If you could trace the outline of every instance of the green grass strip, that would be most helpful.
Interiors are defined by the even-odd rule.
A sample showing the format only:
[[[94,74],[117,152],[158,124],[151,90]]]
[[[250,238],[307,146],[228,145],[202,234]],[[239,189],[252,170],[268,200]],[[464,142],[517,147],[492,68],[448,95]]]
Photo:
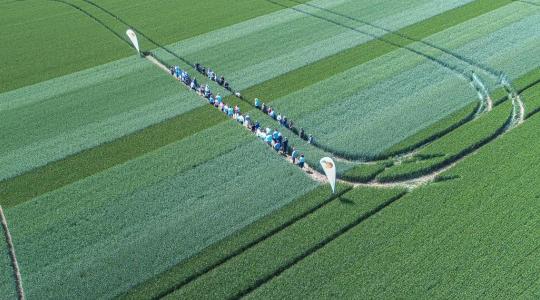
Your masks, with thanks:
[[[219,242],[214,244],[188,260],[180,263],[169,270],[154,277],[144,282],[117,298],[124,299],[143,299],[158,298],[171,293],[224,263],[234,257],[241,254],[258,243],[281,231],[323,207],[339,196],[349,191],[352,187],[338,184],[336,195],[330,195],[330,189],[328,185],[321,186],[302,196],[280,209],[248,226]]]
[[[366,183],[374,179],[379,174],[389,167],[393,165],[393,161],[384,161],[373,164],[362,164],[348,170],[341,176],[341,179],[352,182]]]
[[[381,157],[388,157],[398,155],[413,150],[429,143],[443,136],[464,124],[474,119],[474,118],[479,106],[478,102],[472,103],[459,110],[421,131],[415,134],[410,136],[404,140],[388,149],[381,154]]]
[[[245,98],[250,100],[256,97],[262,98],[264,102],[269,102],[340,73],[344,71],[382,56],[400,48],[389,43],[395,43],[403,47],[413,43],[413,39],[419,40],[456,25],[494,10],[512,2],[511,0],[477,0],[422,21],[403,28],[395,33],[388,33],[380,38],[384,40],[376,39],[341,52],[269,80],[251,87],[242,92]],[[411,39],[405,38],[399,35],[407,36]]]
[[[212,299],[223,299],[240,298],[320,249],[398,199],[406,193],[403,189],[383,189],[357,188],[346,194],[298,222],[288,227],[282,231],[222,265],[175,292],[167,297],[171,299],[193,299],[197,298]]]
[[[132,159],[189,136],[197,132],[226,120],[225,116],[219,113],[212,107],[205,105],[189,112],[123,137],[114,141],[76,154],[33,170],[16,177],[0,182],[0,204],[7,208],[12,207],[45,193],[51,191]]]

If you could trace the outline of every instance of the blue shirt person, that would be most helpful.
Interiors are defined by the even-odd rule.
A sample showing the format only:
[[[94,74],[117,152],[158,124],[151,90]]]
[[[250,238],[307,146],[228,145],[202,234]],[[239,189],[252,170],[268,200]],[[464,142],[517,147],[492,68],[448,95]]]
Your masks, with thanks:
[[[296,163],[296,159],[298,158],[299,154],[299,153],[294,147],[292,153],[292,155],[291,156],[293,165],[294,164]]]

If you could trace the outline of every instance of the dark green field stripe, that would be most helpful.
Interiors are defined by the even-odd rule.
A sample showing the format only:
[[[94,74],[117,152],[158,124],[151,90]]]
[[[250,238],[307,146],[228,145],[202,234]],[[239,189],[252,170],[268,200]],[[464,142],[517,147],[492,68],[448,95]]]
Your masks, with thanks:
[[[262,98],[264,102],[269,102],[318,82],[401,48],[393,44],[403,47],[413,43],[417,40],[422,39],[456,25],[494,10],[512,2],[511,0],[478,0],[471,3],[452,9],[430,18],[403,28],[395,33],[389,33],[368,42],[343,51],[315,62],[253,86],[241,92],[248,101],[256,97]]]
[[[225,116],[209,106],[205,105],[186,113],[115,140],[67,157],[63,159],[32,170],[19,176],[0,182],[0,204],[6,208],[15,206],[40,195],[72,183],[114,166],[125,162],[196,133],[226,120]]]

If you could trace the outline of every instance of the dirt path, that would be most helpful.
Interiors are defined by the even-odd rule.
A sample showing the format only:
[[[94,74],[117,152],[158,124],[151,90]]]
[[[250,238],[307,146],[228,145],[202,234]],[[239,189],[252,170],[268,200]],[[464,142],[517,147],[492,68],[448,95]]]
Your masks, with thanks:
[[[170,74],[170,72],[169,68],[168,68],[160,62],[157,59],[150,55],[146,56],[145,57],[145,58],[155,65],[159,67],[161,69],[169,74]]]
[[[13,269],[18,297],[18,299],[23,300],[25,299],[25,295],[22,283],[21,275],[20,270],[15,251],[14,245],[12,239],[2,207],[0,205],[0,222],[2,226],[8,248],[9,256],[10,256]]]
[[[523,123],[525,119],[525,106],[522,100],[520,95],[518,95],[516,96],[516,100],[518,107],[518,111],[519,111],[516,125],[519,125]]]

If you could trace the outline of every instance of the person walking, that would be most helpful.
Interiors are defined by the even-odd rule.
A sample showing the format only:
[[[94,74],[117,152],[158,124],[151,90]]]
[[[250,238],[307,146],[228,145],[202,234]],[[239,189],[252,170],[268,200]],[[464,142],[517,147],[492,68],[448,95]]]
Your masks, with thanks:
[[[288,140],[286,136],[283,140],[282,146],[282,150],[285,155],[289,154],[288,153]]]
[[[300,156],[298,166],[303,169],[304,168],[305,160],[305,159],[303,152]]]
[[[295,150],[297,149],[293,147],[291,157],[293,165],[294,164],[296,164],[296,159],[298,158],[299,154],[298,150]]]

